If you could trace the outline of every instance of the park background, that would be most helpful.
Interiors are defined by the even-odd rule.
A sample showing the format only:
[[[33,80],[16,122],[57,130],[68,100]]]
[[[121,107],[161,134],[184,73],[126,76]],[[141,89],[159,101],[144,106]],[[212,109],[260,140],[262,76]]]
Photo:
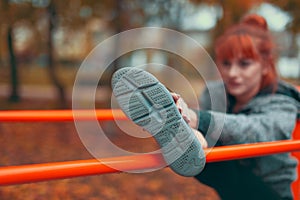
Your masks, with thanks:
[[[260,0],[177,0],[171,1],[155,0],[151,1],[141,0],[67,0],[63,1],[49,0],[0,0],[0,110],[27,110],[72,109],[72,91],[77,72],[84,60],[98,44],[114,35],[133,28],[150,27],[168,28],[185,34],[196,40],[213,58],[213,40],[228,27],[247,13],[258,13],[266,18],[278,47],[278,55],[277,70],[282,78],[294,84],[299,84],[300,80],[300,11],[300,2],[296,0],[279,1],[275,0],[264,1]],[[8,200],[35,199],[219,199],[214,191],[191,178],[180,177],[167,168],[159,171],[142,174],[115,174],[69,179],[4,187],[0,187],[0,199]],[[73,122],[45,122],[15,123],[7,122],[0,124],[0,140],[1,144],[0,157],[0,166],[87,159],[92,157],[81,142]],[[95,104],[97,108],[110,108],[111,89],[110,84],[111,74],[117,69],[124,66],[137,66],[152,62],[169,66],[182,74],[189,80],[198,96],[204,87],[204,83],[187,61],[166,52],[148,49],[134,51],[122,56],[109,66],[100,80],[97,89]],[[150,139],[142,141],[124,136],[114,122],[107,122],[102,124],[109,138],[116,144],[128,150],[138,152],[155,148],[156,144]],[[176,81],[163,67],[157,66],[151,69],[160,80],[170,87],[177,88],[189,102],[189,93],[185,91],[185,86]],[[206,72],[206,78],[215,79],[217,74],[210,67],[203,64]],[[86,86],[88,91],[89,77],[94,72],[89,70],[86,74]],[[193,56],[198,51],[187,48]]]

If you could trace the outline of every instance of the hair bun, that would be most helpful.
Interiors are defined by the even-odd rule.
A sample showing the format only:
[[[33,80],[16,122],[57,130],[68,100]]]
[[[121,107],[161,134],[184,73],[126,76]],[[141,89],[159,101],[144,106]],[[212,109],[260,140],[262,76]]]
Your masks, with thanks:
[[[244,24],[250,25],[253,26],[260,28],[264,30],[268,30],[268,26],[266,21],[265,18],[259,15],[255,14],[252,14],[248,15],[243,18],[242,17],[241,23]]]

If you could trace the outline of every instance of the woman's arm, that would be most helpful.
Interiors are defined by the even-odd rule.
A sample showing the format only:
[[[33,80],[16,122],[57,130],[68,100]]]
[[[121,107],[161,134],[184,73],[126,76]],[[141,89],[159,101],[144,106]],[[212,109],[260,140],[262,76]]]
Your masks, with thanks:
[[[215,140],[218,140],[225,145],[247,143],[251,143],[267,141],[290,139],[296,122],[298,109],[297,107],[291,98],[280,95],[273,95],[264,100],[263,104],[258,105],[253,110],[246,114],[227,114],[211,111],[209,113],[213,121],[213,127],[207,135]],[[223,123],[217,123],[223,119]],[[221,130],[218,134],[216,130]],[[201,119],[198,123],[201,124]]]
[[[184,118],[191,127],[200,131],[205,137],[209,137],[213,140],[218,140],[224,145],[248,143],[253,143],[257,142],[290,139],[297,117],[298,108],[293,101],[295,101],[289,97],[281,95],[272,95],[265,97],[259,97],[264,99],[256,100],[259,102],[263,101],[265,103],[261,103],[254,108],[250,113],[244,114],[231,114],[214,111],[203,111],[203,110],[196,112],[188,108],[188,107],[182,98],[178,94],[174,99],[178,107]]]

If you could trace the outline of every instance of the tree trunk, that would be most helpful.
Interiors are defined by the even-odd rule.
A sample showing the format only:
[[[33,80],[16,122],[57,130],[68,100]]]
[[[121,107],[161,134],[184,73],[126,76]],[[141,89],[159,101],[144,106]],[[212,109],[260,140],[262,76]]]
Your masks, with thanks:
[[[56,12],[53,3],[50,3],[50,4],[47,10],[48,11],[49,21],[48,40],[47,47],[48,45],[48,71],[51,82],[53,83],[57,91],[57,94],[59,99],[60,107],[63,108],[67,108],[67,104],[64,87],[63,86],[59,80],[56,73],[54,60],[53,51],[53,43],[52,34],[56,24]]]
[[[13,43],[13,29],[11,25],[8,27],[7,36],[8,47],[9,53],[10,69],[11,87],[11,91],[9,99],[9,101],[13,102],[17,102],[20,101],[19,89],[18,72],[17,62],[14,50]]]

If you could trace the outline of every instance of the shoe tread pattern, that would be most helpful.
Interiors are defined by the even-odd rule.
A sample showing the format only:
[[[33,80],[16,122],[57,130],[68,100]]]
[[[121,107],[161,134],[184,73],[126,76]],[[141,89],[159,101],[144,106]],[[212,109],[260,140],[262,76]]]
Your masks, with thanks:
[[[147,72],[137,68],[123,68],[114,73],[112,81],[113,92],[121,108],[128,117],[134,122],[149,132],[156,140],[162,149],[163,156],[171,168],[177,173],[184,176],[194,176],[201,172],[205,164],[205,155],[200,143],[196,139],[194,134],[190,127],[186,123],[181,116],[176,106],[172,97],[169,92],[154,76]]]

